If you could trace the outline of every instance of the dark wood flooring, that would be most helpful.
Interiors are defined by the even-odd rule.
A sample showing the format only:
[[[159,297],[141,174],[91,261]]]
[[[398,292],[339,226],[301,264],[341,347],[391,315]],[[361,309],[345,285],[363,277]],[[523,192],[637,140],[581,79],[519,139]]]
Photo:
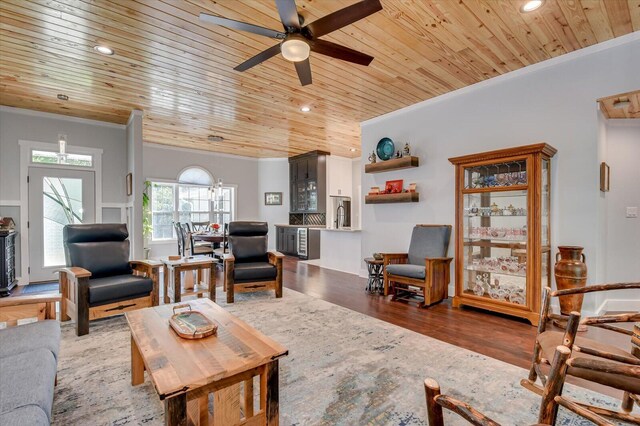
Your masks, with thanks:
[[[392,302],[389,297],[365,292],[366,280],[355,275],[339,272],[300,262],[295,258],[287,256],[284,261],[284,286],[288,288],[419,333],[526,369],[530,367],[536,332],[536,328],[524,320],[471,308],[452,308],[451,299],[425,309],[419,309],[416,305],[403,302]],[[584,336],[603,338],[610,343],[629,345],[623,338],[602,336],[602,330],[590,329]],[[618,398],[621,394],[613,390],[581,381],[571,380],[571,382]],[[47,284],[37,284],[45,291],[55,291],[55,285]],[[222,286],[223,278],[222,271],[217,272],[217,285]],[[33,293],[35,289],[30,289],[29,293]]]

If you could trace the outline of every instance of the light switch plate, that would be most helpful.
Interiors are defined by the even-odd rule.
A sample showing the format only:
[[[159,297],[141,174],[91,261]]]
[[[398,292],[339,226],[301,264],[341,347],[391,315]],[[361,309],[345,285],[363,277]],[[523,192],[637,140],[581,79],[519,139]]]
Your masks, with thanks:
[[[626,210],[626,218],[637,218],[638,216],[638,207],[627,207]]]

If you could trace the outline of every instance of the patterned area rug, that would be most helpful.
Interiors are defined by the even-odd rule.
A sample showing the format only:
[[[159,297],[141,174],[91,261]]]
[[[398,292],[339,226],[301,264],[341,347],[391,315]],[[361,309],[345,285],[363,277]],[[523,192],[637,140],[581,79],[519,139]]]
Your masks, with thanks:
[[[504,425],[535,425],[540,398],[520,387],[519,380],[527,375],[525,370],[285,288],[284,298],[278,299],[267,293],[238,294],[234,305],[225,305],[224,293],[218,292],[219,303],[231,312],[288,348],[290,355],[280,360],[280,420],[282,425],[427,425],[423,381],[427,377],[437,378],[444,392],[470,403]],[[63,337],[54,404],[54,425],[163,425],[163,406],[147,377],[144,384],[134,388],[130,384],[130,337],[125,318],[121,316],[92,322],[89,336],[76,337],[72,326],[63,325]],[[613,407],[619,406],[613,399],[569,385],[565,391],[581,399]],[[591,424],[561,409],[558,425],[583,425]],[[447,425],[467,424],[452,415],[447,415]]]

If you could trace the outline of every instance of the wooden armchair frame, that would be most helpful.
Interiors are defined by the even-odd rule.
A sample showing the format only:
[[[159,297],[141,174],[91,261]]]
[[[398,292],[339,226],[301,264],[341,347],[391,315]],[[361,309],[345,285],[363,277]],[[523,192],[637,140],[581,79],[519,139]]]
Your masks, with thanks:
[[[538,330],[538,336],[545,331],[549,320],[567,322],[561,345],[556,348],[553,360],[542,358],[542,346],[537,338],[534,348],[533,359],[528,379],[524,379],[520,382],[524,387],[542,396],[539,421],[550,424],[555,423],[559,404],[599,425],[607,425],[611,424],[604,416],[640,425],[640,416],[630,414],[634,403],[640,404],[639,396],[625,391],[621,405],[622,411],[616,411],[577,402],[561,395],[568,367],[605,372],[617,375],[626,375],[640,379],[640,325],[635,324],[635,332],[611,324],[640,321],[640,312],[636,312],[581,318],[579,312],[572,312],[569,316],[556,314],[551,311],[551,298],[575,294],[582,294],[614,290],[640,289],[640,282],[597,285],[574,289],[552,291],[549,287],[545,288]],[[576,342],[578,329],[580,325],[597,327],[630,336],[632,347],[628,357],[584,345]],[[596,359],[587,359],[570,356],[579,352],[596,357]],[[551,368],[547,377],[542,370],[543,364]],[[543,386],[535,384],[539,377]],[[614,384],[607,385],[615,388]]]
[[[461,416],[471,424],[477,426],[500,426],[500,424],[491,419],[468,404],[446,395],[441,394],[440,387],[436,380],[427,378],[424,383],[427,408],[428,416],[429,426],[444,426],[443,407]],[[544,426],[540,424],[535,426]]]
[[[81,336],[89,333],[89,320],[103,318],[146,307],[157,306],[159,302],[159,270],[163,263],[149,260],[137,260],[129,262],[134,274],[152,278],[153,286],[151,293],[147,296],[91,307],[89,305],[89,280],[91,276],[91,272],[83,268],[77,267],[67,267],[58,269],[60,289],[62,296],[60,311],[62,321],[74,320],[76,324],[76,335]]]
[[[61,294],[34,294],[30,295],[22,295],[0,298],[0,323],[5,323],[7,327],[16,326],[19,320],[35,318],[39,321],[49,319],[56,320],[56,314],[55,303],[62,300]]]
[[[235,293],[240,293],[260,291],[275,290],[275,294],[276,298],[281,298],[283,294],[282,263],[284,258],[283,253],[271,250],[267,252],[269,263],[275,266],[277,270],[276,280],[266,281],[235,283],[234,273],[235,269],[235,257],[231,254],[224,254],[224,289],[227,295],[227,303],[234,303],[234,297]]]
[[[383,257],[383,275],[384,295],[389,295],[389,288],[392,287],[393,292],[393,296],[392,300],[398,300],[403,292],[415,295],[420,295],[424,297],[424,303],[419,303],[419,307],[425,307],[439,302],[448,297],[448,286],[450,282],[450,264],[454,258],[444,257],[425,258],[425,278],[424,280],[391,274],[387,272],[387,266],[393,264],[406,264],[410,255],[407,253],[382,253]],[[415,291],[408,288],[401,288],[397,285],[415,286],[423,290],[421,291]],[[447,226],[451,229],[451,225],[429,225],[419,224],[418,227],[440,227]],[[448,243],[444,250],[445,254],[448,250]]]

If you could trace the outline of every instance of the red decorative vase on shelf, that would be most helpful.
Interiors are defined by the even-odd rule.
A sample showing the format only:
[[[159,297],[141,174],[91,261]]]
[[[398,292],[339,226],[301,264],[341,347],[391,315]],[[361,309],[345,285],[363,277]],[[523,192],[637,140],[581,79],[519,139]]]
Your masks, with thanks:
[[[558,246],[559,251],[556,255],[556,262],[554,268],[557,289],[562,290],[580,288],[586,286],[587,276],[587,269],[585,256],[583,252],[583,247],[575,246]],[[572,294],[574,295],[559,296],[560,310],[563,315],[569,315],[571,311],[581,312],[581,308],[583,303],[583,294]],[[580,327],[581,330],[587,328],[585,327]]]

